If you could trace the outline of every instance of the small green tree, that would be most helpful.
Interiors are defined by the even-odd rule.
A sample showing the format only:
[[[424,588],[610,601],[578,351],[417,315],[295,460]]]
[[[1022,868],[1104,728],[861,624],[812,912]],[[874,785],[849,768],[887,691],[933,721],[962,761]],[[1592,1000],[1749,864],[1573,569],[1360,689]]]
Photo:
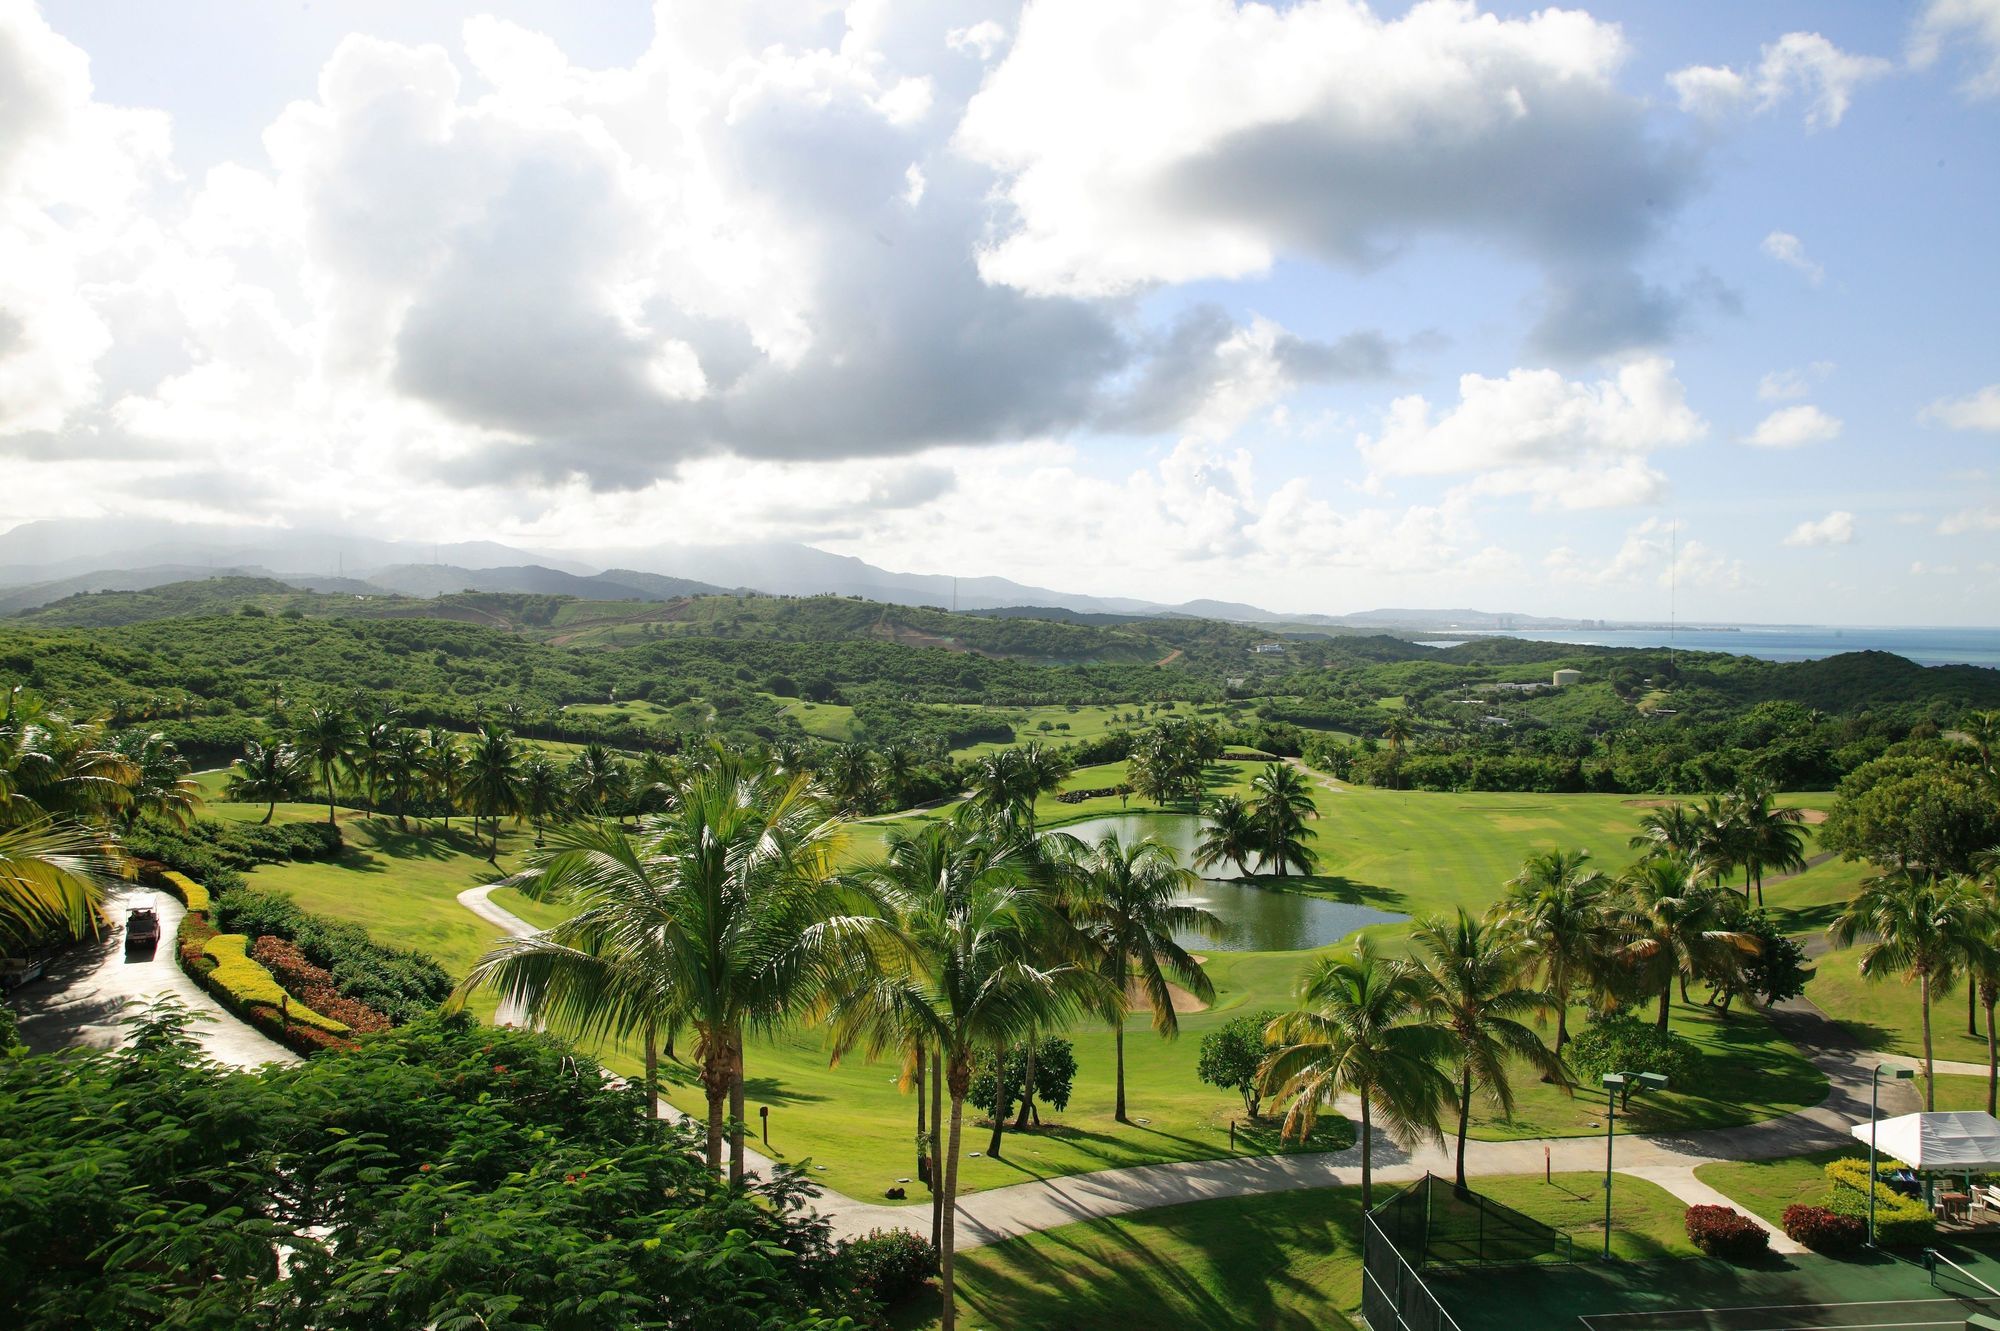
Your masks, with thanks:
[[[1264,1031],[1277,1014],[1274,1010],[1264,1009],[1250,1015],[1235,1018],[1203,1036],[1199,1047],[1197,1076],[1203,1083],[1223,1089],[1235,1090],[1242,1096],[1247,1114],[1253,1120],[1259,1117],[1262,1097],[1260,1081],[1261,1066],[1266,1054]]]
[[[1685,1088],[1696,1072],[1700,1052],[1688,1038],[1665,1030],[1623,1011],[1589,1023],[1584,1031],[1572,1039],[1568,1053],[1569,1065],[1583,1083],[1594,1084],[1606,1073],[1657,1073],[1667,1077],[1671,1088]],[[1621,1110],[1625,1107],[1633,1088],[1629,1082],[1621,1096]]]

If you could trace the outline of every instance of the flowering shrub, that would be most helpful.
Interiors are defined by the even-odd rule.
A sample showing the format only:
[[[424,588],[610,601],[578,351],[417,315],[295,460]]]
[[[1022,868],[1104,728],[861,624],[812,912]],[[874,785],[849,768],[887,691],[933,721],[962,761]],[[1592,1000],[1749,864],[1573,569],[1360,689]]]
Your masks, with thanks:
[[[357,1032],[388,1030],[390,1023],[387,1017],[365,1004],[341,994],[328,971],[309,962],[295,943],[272,934],[255,939],[250,951],[251,957],[264,966],[287,992],[314,1010],[343,1023]]]
[[[1709,1205],[1696,1205],[1688,1208],[1683,1219],[1689,1240],[1705,1254],[1736,1261],[1752,1259],[1768,1251],[1769,1235],[1755,1221],[1728,1207]]]
[[[1784,1234],[1814,1251],[1827,1254],[1840,1254],[1855,1251],[1866,1241],[1866,1222],[1857,1217],[1839,1214],[1825,1207],[1799,1204],[1786,1207],[1782,1217]]]
[[[207,986],[221,1000],[240,1011],[259,1005],[276,1010],[285,1009],[291,1022],[314,1027],[336,1034],[344,1034],[349,1030],[346,1024],[318,1013],[304,1003],[293,1003],[272,974],[247,954],[247,938],[238,934],[219,934],[209,938],[202,954],[215,965],[207,974]]]

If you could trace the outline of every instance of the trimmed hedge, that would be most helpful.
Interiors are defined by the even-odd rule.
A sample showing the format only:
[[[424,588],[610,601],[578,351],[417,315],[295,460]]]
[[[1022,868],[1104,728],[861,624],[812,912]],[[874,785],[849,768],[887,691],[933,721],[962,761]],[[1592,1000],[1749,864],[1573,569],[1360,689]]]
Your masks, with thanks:
[[[1731,1208],[1712,1205],[1694,1205],[1685,1210],[1684,1221],[1687,1236],[1694,1245],[1708,1255],[1736,1261],[1753,1259],[1768,1252],[1769,1234],[1757,1222]]]
[[[1826,1207],[1793,1203],[1782,1214],[1782,1227],[1785,1234],[1814,1252],[1831,1255],[1840,1255],[1858,1250],[1866,1242],[1866,1222],[1856,1217],[1837,1213]]]
[[[271,972],[285,990],[312,1009],[336,1020],[358,1033],[385,1030],[392,1025],[386,1016],[338,991],[329,973],[306,959],[295,943],[271,934],[256,939],[251,949],[251,958]]]
[[[423,953],[376,944],[361,926],[308,913],[284,897],[239,888],[216,897],[215,922],[224,930],[256,937],[273,936],[295,942],[307,961],[327,971],[339,993],[380,1013],[399,1025],[434,1011],[454,989],[451,976]]]
[[[158,875],[159,884],[181,900],[189,911],[207,914],[211,908],[211,900],[207,889],[184,874],[171,870],[165,870]]]
[[[1936,1236],[1935,1218],[1922,1202],[1896,1192],[1879,1182],[1880,1175],[1903,1167],[1898,1161],[1878,1160],[1876,1189],[1876,1241],[1883,1247],[1911,1247],[1928,1245]],[[1843,1158],[1827,1163],[1825,1173],[1833,1187],[1829,1208],[1838,1215],[1856,1218],[1865,1225],[1868,1212],[1868,1170],[1866,1160]]]
[[[240,934],[218,934],[206,940],[202,955],[215,965],[206,973],[210,985],[226,993],[228,998],[246,1009],[258,1004],[288,1014],[290,1022],[314,1027],[332,1034],[347,1034],[351,1028],[346,1024],[316,1012],[302,1002],[294,1002],[268,969],[248,955],[249,938]]]

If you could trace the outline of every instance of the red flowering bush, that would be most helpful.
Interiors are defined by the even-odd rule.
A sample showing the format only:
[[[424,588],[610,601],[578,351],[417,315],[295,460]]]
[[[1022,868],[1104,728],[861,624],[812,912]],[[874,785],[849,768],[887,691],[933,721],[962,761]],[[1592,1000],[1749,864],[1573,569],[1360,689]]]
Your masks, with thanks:
[[[255,939],[250,955],[270,972],[287,992],[313,1010],[344,1023],[358,1033],[389,1029],[389,1018],[367,1005],[342,995],[335,986],[330,973],[308,961],[294,942],[268,933]]]
[[[1736,1261],[1752,1259],[1768,1252],[1769,1234],[1753,1220],[1728,1207],[1709,1205],[1696,1205],[1688,1208],[1684,1217],[1686,1232],[1691,1242],[1706,1254]]]
[[[1840,1214],[1821,1206],[1795,1204],[1787,1207],[1782,1216],[1783,1229],[1786,1235],[1815,1252],[1827,1254],[1841,1254],[1858,1250],[1866,1240],[1866,1223],[1858,1217]]]

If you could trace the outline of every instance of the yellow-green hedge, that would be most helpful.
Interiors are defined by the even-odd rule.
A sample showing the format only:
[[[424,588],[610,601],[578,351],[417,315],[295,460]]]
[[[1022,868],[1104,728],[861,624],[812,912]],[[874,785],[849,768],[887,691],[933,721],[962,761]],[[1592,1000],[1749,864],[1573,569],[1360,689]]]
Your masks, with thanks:
[[[288,1001],[287,1015],[291,1021],[338,1035],[347,1035],[352,1028],[338,1020],[321,1015],[288,995],[264,966],[247,955],[249,938],[241,934],[219,934],[208,940],[202,954],[216,964],[208,980],[242,1006],[261,1005],[276,1009]]]
[[[1881,1157],[1877,1162],[1876,1203],[1876,1226],[1879,1243],[1885,1247],[1914,1247],[1930,1242],[1936,1234],[1935,1218],[1920,1200],[1895,1192],[1880,1181],[1882,1176],[1902,1168],[1901,1163]],[[1833,1187],[1829,1208],[1837,1214],[1866,1219],[1868,1212],[1868,1165],[1864,1159],[1840,1158],[1826,1164],[1825,1173]]]
[[[205,887],[183,874],[169,870],[160,875],[161,883],[183,902],[190,911],[207,912],[211,909],[210,896]]]

